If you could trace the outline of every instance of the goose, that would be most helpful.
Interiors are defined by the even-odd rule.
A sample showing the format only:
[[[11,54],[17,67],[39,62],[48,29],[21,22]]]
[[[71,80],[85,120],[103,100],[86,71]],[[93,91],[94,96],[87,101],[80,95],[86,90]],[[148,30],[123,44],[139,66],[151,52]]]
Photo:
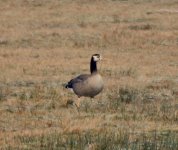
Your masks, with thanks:
[[[91,58],[90,65],[90,74],[82,74],[70,80],[65,87],[68,89],[72,89],[73,92],[78,96],[78,100],[74,102],[78,109],[80,105],[80,101],[79,98],[83,96],[84,97],[88,97],[93,98],[97,95],[103,90],[104,84],[103,80],[101,76],[98,72],[97,67],[97,62],[101,60],[102,58],[100,54],[93,54]]]

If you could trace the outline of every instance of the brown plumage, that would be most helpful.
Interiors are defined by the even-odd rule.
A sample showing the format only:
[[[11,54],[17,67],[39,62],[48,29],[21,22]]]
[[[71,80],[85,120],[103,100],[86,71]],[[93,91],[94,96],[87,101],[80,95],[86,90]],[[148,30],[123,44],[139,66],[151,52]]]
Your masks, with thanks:
[[[97,67],[97,63],[100,59],[101,61],[101,56],[99,54],[96,54],[92,55],[90,63],[90,70],[91,74],[84,74],[80,75],[75,78],[74,78],[67,83],[66,88],[68,88],[73,89],[74,93],[79,97],[81,97],[81,96],[93,98],[103,90],[104,84],[101,76],[98,72]]]

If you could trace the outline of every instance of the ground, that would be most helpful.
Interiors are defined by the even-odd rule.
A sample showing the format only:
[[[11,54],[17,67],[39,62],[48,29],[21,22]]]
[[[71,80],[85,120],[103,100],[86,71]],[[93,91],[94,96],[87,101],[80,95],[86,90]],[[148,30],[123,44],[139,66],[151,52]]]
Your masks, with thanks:
[[[0,149],[7,149],[87,149],[178,149],[178,41],[178,4],[177,0],[98,0],[35,0],[0,0],[0,66],[1,70],[0,77]],[[66,106],[67,101],[73,100],[78,97],[63,87],[72,78],[82,73],[89,73],[89,63],[91,55],[97,53],[102,55],[103,59],[98,65],[99,70],[105,81],[105,87],[102,93],[97,96],[92,100],[89,98],[82,98],[81,106],[78,111],[73,105]]]

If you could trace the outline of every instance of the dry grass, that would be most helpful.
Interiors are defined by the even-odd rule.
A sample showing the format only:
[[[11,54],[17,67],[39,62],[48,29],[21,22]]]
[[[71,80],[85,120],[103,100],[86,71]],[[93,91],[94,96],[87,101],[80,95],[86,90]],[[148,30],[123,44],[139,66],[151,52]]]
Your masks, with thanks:
[[[48,148],[60,148],[52,142],[58,137],[64,139],[61,143],[57,141],[58,145],[68,145],[64,149],[82,149],[85,147],[93,149],[114,149],[112,146],[126,147],[124,140],[128,142],[139,140],[142,136],[142,132],[146,134],[155,131],[161,134],[155,137],[164,140],[161,135],[165,132],[177,133],[178,129],[177,125],[178,121],[178,62],[178,19],[177,10],[178,4],[176,0],[165,1],[163,0],[111,0],[107,1],[101,0],[94,1],[88,0],[79,0],[75,1],[67,0],[40,0],[36,1],[26,0],[0,0],[0,34],[0,67],[1,69],[0,80],[0,147],[3,149],[19,148],[24,149],[33,149],[34,145]],[[73,107],[65,107],[65,103],[69,100],[76,99],[75,95],[67,91],[63,86],[69,79],[81,73],[85,73],[89,72],[89,64],[90,56],[94,53],[101,53],[104,59],[99,65],[100,71],[105,80],[105,90],[91,102],[90,99],[84,98],[79,112]],[[109,146],[103,145],[101,141],[108,140],[113,136],[113,132],[119,135],[113,143]],[[178,141],[176,135],[172,145],[176,150]],[[70,144],[73,139],[84,145]],[[82,141],[79,137],[90,138],[88,146],[87,140]],[[108,135],[105,140],[103,131],[107,131]],[[171,135],[167,140],[171,140],[172,133],[167,136]],[[148,141],[141,140],[143,144]],[[140,148],[144,150],[144,144]],[[97,140],[93,137],[98,136]],[[140,149],[136,146],[135,149]]]

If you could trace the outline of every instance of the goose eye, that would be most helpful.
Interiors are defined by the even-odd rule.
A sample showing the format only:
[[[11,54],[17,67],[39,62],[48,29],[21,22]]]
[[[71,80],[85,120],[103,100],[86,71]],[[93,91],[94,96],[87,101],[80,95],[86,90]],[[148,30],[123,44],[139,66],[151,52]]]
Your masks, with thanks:
[[[99,55],[97,55],[97,59],[100,59],[102,57]]]

